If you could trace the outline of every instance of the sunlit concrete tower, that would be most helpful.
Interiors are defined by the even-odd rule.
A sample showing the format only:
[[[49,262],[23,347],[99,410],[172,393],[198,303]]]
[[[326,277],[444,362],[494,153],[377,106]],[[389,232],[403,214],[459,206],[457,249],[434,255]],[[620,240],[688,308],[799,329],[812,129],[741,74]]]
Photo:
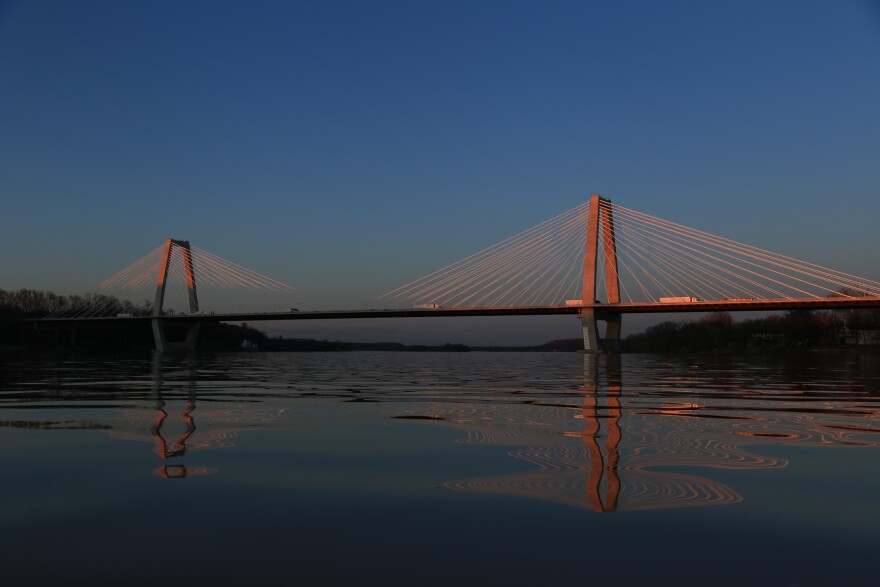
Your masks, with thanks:
[[[612,212],[609,200],[594,194],[590,198],[589,205],[583,275],[582,304],[590,304],[591,306],[582,308],[580,314],[583,327],[584,351],[588,353],[598,353],[604,351],[619,352],[621,328],[621,313],[608,309],[600,310],[592,307],[597,301],[597,275],[600,246],[604,257],[604,275],[606,302],[609,307],[620,303],[617,255]],[[599,339],[597,320],[603,320],[606,324],[604,339]]]
[[[169,342],[162,321],[164,299],[168,272],[175,248],[179,248],[182,253],[182,260],[187,283],[190,313],[197,313],[199,309],[196,281],[191,250],[189,241],[179,240],[168,238],[165,243],[164,252],[159,272],[153,309],[152,327],[156,349],[162,351],[174,347],[195,348],[200,324],[196,323],[189,325],[184,340],[179,342]]]

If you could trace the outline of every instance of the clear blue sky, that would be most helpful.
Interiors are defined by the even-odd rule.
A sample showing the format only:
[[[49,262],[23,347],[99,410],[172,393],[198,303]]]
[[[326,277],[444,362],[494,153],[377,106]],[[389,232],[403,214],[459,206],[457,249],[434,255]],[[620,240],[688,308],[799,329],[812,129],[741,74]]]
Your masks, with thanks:
[[[160,2],[0,1],[0,289],[33,288],[80,294],[173,236],[294,285],[331,307],[361,307],[377,295],[572,207],[595,191],[624,206],[877,280],[880,274],[880,6],[873,0],[603,1],[564,2],[468,1]],[[476,327],[398,322],[387,324],[316,325],[302,334],[385,339],[483,341]],[[580,335],[568,320],[489,323],[490,337],[517,335],[515,343]]]

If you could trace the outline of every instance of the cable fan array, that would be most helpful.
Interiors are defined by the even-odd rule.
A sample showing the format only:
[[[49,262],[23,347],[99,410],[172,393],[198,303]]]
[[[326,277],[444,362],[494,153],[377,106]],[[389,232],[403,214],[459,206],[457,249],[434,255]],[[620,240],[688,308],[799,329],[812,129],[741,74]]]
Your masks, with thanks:
[[[817,299],[831,297],[880,297],[880,283],[696,230],[596,198],[599,225],[597,249],[597,301],[606,302],[607,278],[618,281],[621,303],[661,303],[665,297],[688,301],[748,301]],[[584,260],[590,206],[587,202],[379,297],[382,305],[461,308],[558,306],[582,297]],[[303,300],[295,288],[181,241],[171,240],[167,279],[161,312],[167,314],[198,312],[233,313],[284,312],[301,309],[312,310],[317,308]],[[152,314],[167,242],[101,283],[97,291],[83,296],[71,296],[50,318]],[[192,296],[187,283],[189,266],[196,292]],[[605,256],[613,252],[615,262],[606,264]]]
[[[880,296],[880,283],[717,236],[603,201],[599,204],[603,214],[610,214],[613,221],[622,302],[657,301],[664,296],[687,297],[703,300],[726,300],[735,301],[781,299],[813,299],[829,297],[867,297]]]
[[[880,297],[880,283],[768,251],[654,217],[600,199],[598,213],[605,219],[600,223],[597,265],[597,300],[606,302],[605,251],[616,251],[617,278],[623,303],[658,303],[661,298],[674,297],[690,300],[739,301],[781,299],[813,299],[827,297]],[[472,255],[380,296],[384,303],[430,307],[502,307],[563,305],[567,299],[581,299],[589,203],[585,203]]]
[[[199,312],[207,313],[274,312],[304,309],[315,310],[314,306],[303,300],[295,288],[196,247],[187,249],[172,240],[162,313],[168,315],[191,312],[185,257],[190,254]],[[165,246],[164,244],[102,282],[95,292],[82,296],[70,296],[68,305],[49,316],[53,318],[107,316],[115,316],[121,314],[148,315],[153,313],[157,284],[163,261]]]
[[[555,304],[567,297],[580,296],[588,204],[585,203],[463,259],[383,295],[379,299],[394,303],[464,307],[534,306]]]

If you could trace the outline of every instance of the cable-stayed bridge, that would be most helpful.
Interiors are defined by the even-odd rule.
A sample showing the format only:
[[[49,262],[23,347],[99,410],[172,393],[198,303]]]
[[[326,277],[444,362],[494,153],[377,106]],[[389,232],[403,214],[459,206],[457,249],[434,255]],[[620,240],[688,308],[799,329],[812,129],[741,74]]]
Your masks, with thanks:
[[[578,314],[582,320],[586,352],[617,349],[623,313],[635,313],[880,308],[880,283],[694,229],[620,206],[595,194],[587,202],[469,256],[381,295],[372,309],[332,311],[308,303],[296,288],[231,262],[174,238],[103,282],[96,293],[67,299],[40,323],[68,324],[86,321],[151,321],[158,350],[172,346],[165,334],[168,324],[188,327],[184,345],[195,345],[199,323],[211,321],[243,321],[463,316]],[[604,336],[600,338],[597,321],[605,322]]]

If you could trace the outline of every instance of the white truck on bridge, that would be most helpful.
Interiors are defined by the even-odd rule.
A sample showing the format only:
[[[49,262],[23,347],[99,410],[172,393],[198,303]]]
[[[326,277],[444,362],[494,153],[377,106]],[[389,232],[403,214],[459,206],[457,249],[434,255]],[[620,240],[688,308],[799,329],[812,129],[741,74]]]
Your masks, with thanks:
[[[660,303],[676,304],[683,303],[691,303],[700,301],[699,298],[692,296],[682,296],[678,297],[662,297],[658,299]]]

